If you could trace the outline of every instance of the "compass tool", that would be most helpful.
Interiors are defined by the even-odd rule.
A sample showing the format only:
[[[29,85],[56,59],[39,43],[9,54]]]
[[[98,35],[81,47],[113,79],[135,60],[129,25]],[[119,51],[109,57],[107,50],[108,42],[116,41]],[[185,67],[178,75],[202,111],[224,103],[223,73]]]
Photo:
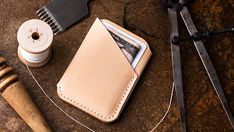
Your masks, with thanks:
[[[209,37],[210,35],[214,35],[227,32],[233,32],[234,28],[231,28],[227,30],[218,31],[202,32],[198,32],[198,31],[194,23],[186,6],[185,5],[186,1],[184,0],[163,0],[162,2],[167,6],[168,10],[168,14],[171,26],[171,37],[170,35],[171,43],[172,64],[173,72],[173,77],[175,85],[176,94],[177,100],[178,106],[179,104],[180,117],[181,127],[183,132],[187,132],[186,124],[186,120],[184,102],[184,98],[182,80],[181,62],[180,55],[180,47],[179,43],[185,40],[192,39],[195,47],[200,58],[209,77],[215,91],[229,120],[231,124],[232,128],[234,128],[234,118],[233,118],[231,110],[229,106],[218,77],[214,67],[212,63],[204,45],[202,40],[201,39]],[[190,35],[191,36],[187,38],[183,38],[179,36],[178,23],[177,18],[180,14]]]

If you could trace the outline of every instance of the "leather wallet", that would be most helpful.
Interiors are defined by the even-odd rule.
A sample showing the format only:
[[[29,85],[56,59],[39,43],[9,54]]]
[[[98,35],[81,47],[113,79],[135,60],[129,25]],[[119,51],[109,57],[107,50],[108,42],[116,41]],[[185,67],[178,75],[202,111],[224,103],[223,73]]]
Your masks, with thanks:
[[[60,98],[66,102],[84,111],[100,120],[105,122],[109,122],[113,121],[117,119],[129,97],[144,69],[146,65],[152,54],[148,45],[146,41],[136,35],[113,23],[107,20],[101,20],[97,18],[88,33],[70,64],[61,79],[57,85],[57,92]],[[108,26],[117,30],[122,33],[127,35],[131,38],[143,45],[144,49],[138,57],[139,61],[133,66],[131,65],[113,38],[110,34],[107,29]]]

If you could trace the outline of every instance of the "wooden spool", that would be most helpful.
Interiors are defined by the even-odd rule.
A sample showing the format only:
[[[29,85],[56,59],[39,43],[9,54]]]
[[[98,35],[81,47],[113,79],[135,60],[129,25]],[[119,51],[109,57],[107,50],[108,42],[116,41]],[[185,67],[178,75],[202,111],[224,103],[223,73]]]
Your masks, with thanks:
[[[1,91],[3,97],[13,108],[22,118],[30,127],[33,131],[38,132],[50,132],[51,130],[36,105],[31,98],[25,88],[22,82],[18,81],[18,77],[17,75],[13,73],[13,69],[5,64],[7,59],[0,57],[0,93]]]
[[[51,28],[48,24],[41,20],[36,19],[32,19],[23,23],[20,27],[17,34],[17,39],[19,44],[18,51],[18,56],[21,61],[22,62],[31,67],[40,67],[45,65],[49,60],[51,56],[51,50],[50,48],[52,44],[53,38],[53,32]]]

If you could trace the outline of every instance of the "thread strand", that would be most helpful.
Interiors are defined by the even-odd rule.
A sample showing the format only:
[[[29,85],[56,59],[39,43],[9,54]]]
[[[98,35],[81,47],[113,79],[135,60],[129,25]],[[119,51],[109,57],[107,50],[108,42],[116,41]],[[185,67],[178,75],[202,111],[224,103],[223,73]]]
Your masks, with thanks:
[[[74,118],[66,112],[56,103],[52,100],[44,90],[40,84],[37,80],[36,78],[31,71],[25,60],[23,59],[24,60],[24,64],[25,64],[28,71],[33,79],[36,83],[40,89],[49,100],[63,113],[72,120],[83,127],[92,132],[96,132],[94,130],[82,123]]]
[[[49,100],[63,113],[72,120],[83,127],[92,132],[96,132],[94,130],[82,123],[74,118],[66,112],[56,103],[52,100],[44,90],[40,84],[37,80],[36,77],[35,77],[27,64],[23,58],[24,62],[24,64],[25,64],[28,71],[31,76],[40,89]],[[174,83],[173,81],[172,88],[172,89],[169,103],[168,108],[166,112],[159,122],[156,124],[152,130],[149,131],[152,132],[164,121],[168,114],[172,104],[174,91]]]
[[[172,104],[174,91],[175,88],[174,83],[173,81],[172,88],[172,89],[169,103],[168,108],[166,112],[159,122],[158,122],[152,130],[149,131],[152,132],[164,121],[168,114]]]

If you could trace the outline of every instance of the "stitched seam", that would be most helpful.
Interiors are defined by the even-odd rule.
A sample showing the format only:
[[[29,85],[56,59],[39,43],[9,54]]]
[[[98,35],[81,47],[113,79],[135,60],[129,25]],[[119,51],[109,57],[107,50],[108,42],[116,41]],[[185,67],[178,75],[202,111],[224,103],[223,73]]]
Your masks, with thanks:
[[[70,101],[72,101],[70,102],[80,106],[81,107],[87,110],[88,111],[89,111],[94,114],[104,119],[110,119],[114,117],[115,117],[115,114],[116,116],[118,109],[119,111],[120,106],[123,102],[126,95],[129,90],[130,87],[134,79],[134,75],[128,84],[128,86],[125,90],[121,98],[120,99],[120,100],[117,107],[116,108],[114,112],[111,116],[107,117],[87,107],[81,104],[76,101],[73,100],[69,98],[64,95],[63,94],[62,89],[61,91],[61,87],[59,87],[59,93],[61,96],[62,97],[67,100]]]

